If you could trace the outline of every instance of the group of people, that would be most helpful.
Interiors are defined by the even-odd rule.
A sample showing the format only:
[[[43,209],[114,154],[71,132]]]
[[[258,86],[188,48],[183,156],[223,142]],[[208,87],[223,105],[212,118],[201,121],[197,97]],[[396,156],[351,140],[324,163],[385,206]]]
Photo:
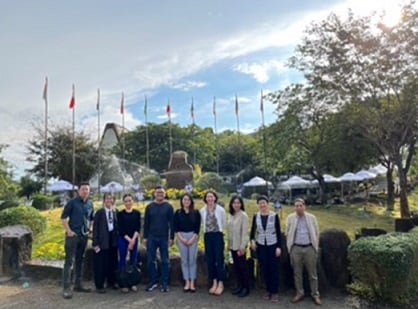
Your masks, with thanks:
[[[218,201],[218,195],[213,191],[207,191],[203,198],[204,206],[199,210],[195,209],[193,197],[188,192],[180,197],[180,209],[174,211],[173,207],[165,198],[165,189],[157,186],[154,193],[154,200],[145,208],[142,244],[147,253],[147,268],[149,280],[145,291],[150,292],[159,287],[162,292],[169,292],[169,247],[173,245],[176,238],[181,258],[181,266],[184,283],[183,291],[191,293],[196,292],[197,260],[199,235],[202,228],[208,276],[211,283],[209,294],[220,295],[224,292],[225,270],[224,234],[227,230],[227,246],[231,254],[236,275],[236,288],[231,292],[239,297],[247,297],[250,292],[250,273],[247,261],[247,248],[253,251],[259,263],[266,290],[263,298],[272,302],[278,302],[279,270],[279,259],[282,253],[281,231],[279,216],[269,208],[269,199],[265,196],[260,196],[257,200],[258,210],[254,215],[249,233],[249,218],[245,211],[244,202],[240,196],[233,196],[229,203],[229,217]],[[103,196],[103,207],[93,215],[93,207],[89,199],[89,184],[85,183],[80,185],[77,197],[70,200],[64,208],[61,218],[66,233],[65,242],[65,261],[63,275],[64,298],[71,298],[70,270],[75,259],[74,291],[83,292],[91,292],[81,284],[82,260],[89,232],[93,232],[94,266],[94,279],[97,292],[105,293],[105,281],[107,287],[117,289],[115,274],[126,266],[126,260],[128,253],[130,265],[137,265],[138,242],[141,231],[141,213],[132,208],[133,198],[130,194],[123,195],[124,209],[117,213],[114,208],[114,198],[110,193]],[[301,199],[295,199],[295,212],[289,215],[286,222],[287,247],[293,269],[296,293],[291,302],[297,303],[305,297],[303,285],[303,268],[307,270],[313,300],[317,306],[321,304],[318,290],[317,261],[319,230],[315,216],[305,211],[305,202]],[[161,277],[158,281],[157,250],[159,250]],[[137,285],[122,288],[122,292],[137,291]]]

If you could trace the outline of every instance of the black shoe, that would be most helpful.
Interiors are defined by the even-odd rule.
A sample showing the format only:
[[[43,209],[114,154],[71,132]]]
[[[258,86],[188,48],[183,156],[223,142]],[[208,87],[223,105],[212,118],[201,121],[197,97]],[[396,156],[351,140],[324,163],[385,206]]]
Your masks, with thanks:
[[[232,291],[232,295],[236,295],[240,294],[243,289],[244,288],[239,287],[237,288]]]
[[[238,295],[238,297],[245,297],[249,295],[249,289],[243,288],[242,290]]]
[[[76,292],[89,293],[91,292],[91,288],[86,288],[82,286],[77,286],[79,287],[74,287],[74,291]]]
[[[106,290],[103,288],[99,288],[101,289],[96,289],[96,292],[100,294],[102,294],[106,293]]]

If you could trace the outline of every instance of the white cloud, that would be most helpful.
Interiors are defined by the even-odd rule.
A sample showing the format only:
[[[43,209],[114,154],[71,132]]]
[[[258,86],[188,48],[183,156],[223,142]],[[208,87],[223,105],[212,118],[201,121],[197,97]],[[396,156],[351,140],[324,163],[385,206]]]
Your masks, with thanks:
[[[164,115],[159,115],[155,118],[162,120],[168,121],[169,119],[168,115],[166,114],[162,114]],[[178,117],[179,115],[180,114],[176,113],[171,112],[171,119],[174,119]]]
[[[196,81],[188,81],[186,82],[185,82],[174,84],[171,87],[171,88],[176,89],[180,89],[187,92],[188,91],[194,88],[202,88],[206,86],[207,84],[206,82]]]
[[[235,65],[233,69],[238,72],[250,75],[261,84],[268,82],[270,78],[270,74],[274,73],[278,73],[282,72],[286,70],[284,63],[280,61],[276,60],[270,60],[265,62],[257,63],[248,63],[246,62]]]

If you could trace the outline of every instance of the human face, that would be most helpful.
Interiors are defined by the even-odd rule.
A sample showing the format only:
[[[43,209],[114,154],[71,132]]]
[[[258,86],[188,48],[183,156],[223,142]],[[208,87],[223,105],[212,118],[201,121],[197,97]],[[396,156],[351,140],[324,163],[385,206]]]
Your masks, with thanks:
[[[206,204],[212,206],[215,204],[215,198],[214,194],[210,193],[209,192],[206,196]]]
[[[157,202],[162,202],[165,198],[165,190],[161,188],[158,189],[157,188],[154,194],[155,200]]]
[[[89,196],[90,190],[90,186],[85,184],[81,186],[80,187],[78,191],[78,193],[79,197],[83,200],[87,200],[87,199]]]
[[[130,209],[131,209],[133,204],[133,200],[131,196],[126,196],[123,202],[124,202],[124,204],[125,208],[129,210]]]
[[[236,199],[233,200],[232,205],[234,212],[235,213],[239,212],[240,211],[242,206],[240,200],[236,198]]]
[[[191,202],[190,197],[186,195],[187,196],[183,196],[182,200],[183,208],[185,209],[189,209],[191,204]]]
[[[262,199],[263,200],[259,200],[258,205],[259,209],[261,213],[267,213],[269,211],[268,206],[268,202],[266,200]]]
[[[300,201],[296,201],[294,205],[295,209],[295,211],[299,216],[303,216],[305,211],[305,205],[304,203]]]
[[[104,201],[104,206],[109,209],[112,208],[114,201],[114,199],[112,195],[106,195]]]

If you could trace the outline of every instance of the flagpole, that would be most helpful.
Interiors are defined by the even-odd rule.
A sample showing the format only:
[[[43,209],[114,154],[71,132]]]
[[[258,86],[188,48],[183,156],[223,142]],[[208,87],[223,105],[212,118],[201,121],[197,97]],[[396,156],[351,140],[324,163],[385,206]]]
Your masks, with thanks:
[[[146,142],[146,166],[149,170],[150,167],[149,152],[149,137],[148,128],[147,111],[147,97],[145,96],[144,108],[145,124]]]
[[[44,170],[45,168],[44,187],[44,194],[47,194],[47,190],[48,170],[48,120],[48,92],[47,94],[48,88],[48,77],[45,77],[45,83],[43,95],[43,98],[45,102],[45,122],[44,120],[45,125],[44,138],[45,146],[44,144],[45,150],[44,148],[45,163]]]
[[[72,151],[72,179],[73,193],[75,189],[75,180],[76,176],[75,167],[76,162],[75,153],[75,145],[76,147],[75,138],[75,104],[74,105],[72,109],[72,136],[73,140]],[[73,97],[74,103],[75,101],[75,86],[73,83]]]
[[[196,146],[195,139],[196,141],[195,134],[195,126],[194,109],[194,98],[192,97],[191,113],[192,123],[192,133],[193,151],[193,166],[195,166],[196,162]]]
[[[170,159],[171,161],[172,151],[172,132],[171,115],[171,111],[170,100],[168,99],[167,111],[169,120],[169,147]]]
[[[240,133],[239,114],[239,107],[238,98],[236,94],[235,97],[235,110],[237,122],[237,128],[238,140],[238,144],[239,150],[238,148],[239,166],[240,180],[240,184],[242,184],[242,172],[241,174],[242,169],[242,165],[241,148],[241,142]]]
[[[268,184],[267,169],[267,165],[266,146],[265,125],[264,113],[263,98],[263,92],[261,89],[260,104],[260,108],[262,119],[262,130],[263,146],[264,166],[264,177],[266,184],[266,192],[268,192]]]
[[[123,194],[125,191],[125,175],[124,177],[126,170],[125,172],[126,167],[125,156],[125,117],[124,104],[124,94],[122,91],[121,98],[121,104],[122,124],[122,178],[123,184],[122,182],[123,188]]]
[[[216,105],[216,99],[214,96],[213,101],[213,108],[214,122],[215,140],[216,158],[216,171],[219,176],[219,153],[218,142],[217,125]]]
[[[98,191],[99,199],[100,201],[101,179],[101,140],[100,127],[101,129],[100,122],[100,89],[98,89],[97,92],[97,103],[96,107],[98,119],[98,144],[98,168],[97,172],[98,180]]]

